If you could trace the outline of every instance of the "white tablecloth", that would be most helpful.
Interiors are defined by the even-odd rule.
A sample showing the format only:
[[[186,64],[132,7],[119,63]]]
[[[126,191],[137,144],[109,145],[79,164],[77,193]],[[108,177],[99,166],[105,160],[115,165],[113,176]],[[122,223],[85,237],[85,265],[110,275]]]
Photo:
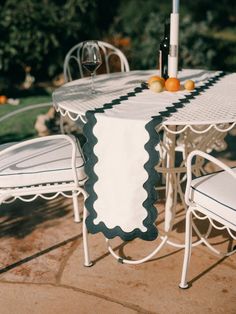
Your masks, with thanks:
[[[154,240],[158,234],[155,224],[157,213],[154,204],[157,198],[154,187],[157,181],[157,175],[154,169],[159,157],[156,147],[159,141],[158,135],[155,130],[156,126],[161,123],[165,117],[169,117],[174,112],[181,110],[209,90],[218,84],[227,85],[227,79],[222,72],[211,72],[197,70],[180,73],[180,79],[193,78],[196,83],[196,89],[191,92],[184,90],[175,93],[165,92],[158,94],[152,93],[149,89],[141,88],[140,82],[133,80],[137,88],[128,82],[123,94],[119,89],[118,94],[123,96],[115,98],[113,93],[109,93],[109,80],[107,84],[107,92],[102,92],[98,95],[97,100],[107,99],[103,106],[99,105],[97,109],[87,111],[86,116],[87,122],[84,129],[87,140],[85,151],[87,157],[86,170],[89,178],[86,185],[89,196],[85,203],[89,213],[86,221],[88,229],[91,233],[103,232],[108,239],[118,236],[125,240],[130,240],[137,237],[147,240]],[[227,95],[227,87],[223,92]],[[106,85],[104,81],[104,88],[106,91]],[[222,94],[222,90],[217,91]]]

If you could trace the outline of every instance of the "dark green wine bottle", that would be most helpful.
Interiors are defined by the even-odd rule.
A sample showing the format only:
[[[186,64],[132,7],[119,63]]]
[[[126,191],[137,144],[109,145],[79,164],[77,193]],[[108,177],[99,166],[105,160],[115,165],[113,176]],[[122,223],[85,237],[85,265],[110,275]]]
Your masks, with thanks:
[[[164,32],[164,36],[160,43],[159,56],[159,62],[160,76],[167,80],[168,77],[168,63],[169,47],[170,37],[169,39],[170,33],[170,23],[168,22],[165,23]]]

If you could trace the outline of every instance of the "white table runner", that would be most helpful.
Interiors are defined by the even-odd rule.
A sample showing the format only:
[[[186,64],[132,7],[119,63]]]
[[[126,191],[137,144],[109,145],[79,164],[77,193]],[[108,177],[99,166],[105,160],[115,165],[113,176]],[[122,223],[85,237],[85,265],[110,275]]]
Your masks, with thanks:
[[[118,236],[125,240],[130,240],[137,237],[147,240],[154,240],[158,234],[155,224],[157,213],[154,204],[157,198],[154,186],[157,182],[157,174],[154,169],[159,157],[156,147],[159,141],[158,135],[155,130],[156,126],[160,124],[164,117],[168,117],[174,112],[183,107],[219,81],[224,74],[220,72],[201,72],[195,71],[195,78],[191,73],[191,78],[196,81],[196,88],[193,92],[181,91],[175,93],[163,92],[159,94],[155,94],[144,88],[138,87],[122,96],[104,104],[103,108],[87,111],[86,116],[87,122],[84,128],[84,133],[87,138],[87,142],[85,146],[85,153],[87,157],[86,170],[89,178],[86,184],[86,189],[89,195],[86,201],[86,206],[89,213],[86,222],[88,229],[91,233],[103,232],[108,239]],[[185,71],[185,80],[187,75]]]

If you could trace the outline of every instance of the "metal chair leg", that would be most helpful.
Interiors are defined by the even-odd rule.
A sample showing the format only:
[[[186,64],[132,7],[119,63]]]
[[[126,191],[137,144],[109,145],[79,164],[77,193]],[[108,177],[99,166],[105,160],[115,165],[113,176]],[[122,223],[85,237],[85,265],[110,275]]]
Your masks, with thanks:
[[[182,272],[181,281],[179,285],[180,288],[184,289],[188,288],[187,277],[188,268],[190,260],[191,255],[192,239],[192,214],[191,207],[189,207],[186,214],[186,221],[185,240],[185,249],[183,265]]]
[[[73,203],[74,217],[74,221],[77,222],[81,222],[81,220],[79,210],[79,206],[78,202],[77,191],[73,191],[72,193],[73,193],[72,197],[73,199]]]

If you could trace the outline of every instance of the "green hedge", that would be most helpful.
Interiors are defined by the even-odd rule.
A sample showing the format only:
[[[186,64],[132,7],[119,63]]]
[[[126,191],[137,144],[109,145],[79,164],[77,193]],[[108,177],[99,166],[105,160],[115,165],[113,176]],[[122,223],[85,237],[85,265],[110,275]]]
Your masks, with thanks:
[[[53,77],[62,70],[62,66],[65,54],[71,45],[88,37],[91,32],[90,26],[93,24],[94,14],[95,0],[70,0],[66,1],[50,0],[17,0],[1,1],[0,8],[0,32],[1,36],[0,47],[0,70],[3,78],[1,79],[2,86],[21,82],[24,80],[26,67],[31,67],[31,73],[38,80],[45,80]]]
[[[229,0],[224,0],[217,2],[207,0],[183,1],[180,4],[180,38],[179,61],[180,67],[185,67],[215,69],[221,69],[227,71],[236,71],[236,2]],[[163,33],[164,20],[170,16],[172,0],[166,3],[154,0],[140,1],[130,0],[128,1],[121,1],[118,12],[110,29],[110,33],[121,38],[126,37],[130,39],[130,56],[131,68],[152,68],[157,66],[159,44]]]
[[[163,32],[163,25],[165,17],[170,15],[172,1],[165,2],[153,0],[33,0],[1,0],[0,5],[0,95],[7,88],[11,88],[24,80],[26,67],[30,67],[32,75],[36,78],[36,82],[50,80],[62,71],[64,57],[69,48],[82,40],[95,38],[109,41],[120,47],[127,55],[132,69],[152,68],[157,66],[159,42]],[[236,2],[231,0],[223,0],[216,2],[208,0],[197,0],[193,1],[181,0],[180,10],[180,67],[187,67],[215,69],[222,69],[228,71],[236,71]]]

